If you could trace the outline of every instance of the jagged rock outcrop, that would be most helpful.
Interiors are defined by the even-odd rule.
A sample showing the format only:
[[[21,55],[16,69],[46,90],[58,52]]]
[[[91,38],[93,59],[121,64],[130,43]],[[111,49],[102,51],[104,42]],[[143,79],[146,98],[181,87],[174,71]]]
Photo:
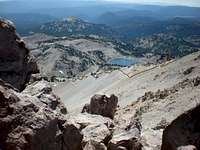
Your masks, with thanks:
[[[82,112],[86,112],[88,113],[101,115],[105,117],[108,117],[112,119],[114,118],[114,114],[115,114],[118,102],[118,97],[114,96],[116,95],[110,95],[112,96],[108,97],[105,95],[95,95],[91,98],[90,105],[86,104],[83,109]]]
[[[15,31],[15,27],[12,22],[0,18],[0,54],[1,52],[0,59],[0,78],[5,81],[9,83],[13,86],[20,91],[24,89],[26,84],[29,80],[32,73],[37,73],[38,71],[37,65],[34,59],[30,56],[29,51],[26,47],[25,43],[22,41]]]
[[[84,149],[89,148],[87,149],[96,150],[104,150],[106,145],[106,149],[111,150],[140,150],[142,149],[141,138],[141,126],[139,121],[134,118],[134,113],[132,116],[132,114],[118,118],[118,116],[114,117],[117,106],[118,98],[112,94],[109,99],[107,96],[103,95],[96,95],[91,98],[91,100],[90,104],[86,104],[83,109],[82,112],[86,112],[96,114],[103,116],[109,117],[114,120],[113,121],[113,125],[111,129],[111,134],[109,133],[108,126],[104,124],[101,123],[104,121],[97,120],[83,129],[82,132],[84,136],[83,141],[87,141],[84,143],[86,143]],[[82,114],[86,115],[90,114],[84,113]],[[101,145],[98,144],[101,143]]]
[[[71,119],[67,118],[65,110],[63,113],[64,106],[58,99],[52,99],[51,94],[51,89],[47,84],[47,88],[45,83],[37,83],[31,87],[29,87],[21,93],[16,92],[10,85],[1,81],[0,84],[0,148],[4,150],[45,150],[43,149],[52,150],[82,150],[83,135],[81,132],[80,127],[76,119],[76,123]],[[52,103],[57,100],[59,103],[52,108]],[[103,117],[100,119],[95,119],[103,123],[109,123],[105,121],[105,122],[102,121]],[[82,119],[79,124],[86,124]],[[86,117],[85,121],[91,120]]]
[[[67,114],[67,110],[63,103],[61,101],[59,97],[52,92],[52,89],[50,84],[46,81],[38,81],[40,82],[35,82],[32,84],[26,87],[26,89],[21,93],[26,94],[28,94],[32,96],[34,96],[41,100],[41,102],[42,102],[48,105],[52,110],[56,110],[58,113]]]
[[[98,115],[91,114],[85,113],[81,113],[83,114],[71,115],[68,119],[66,119],[71,121],[80,131],[83,136],[82,142],[82,146],[83,150],[108,150],[131,150],[135,149],[136,150],[140,150],[142,149],[141,138],[140,131],[141,133],[140,125],[138,121],[134,120],[119,123],[115,122],[109,118]]]
[[[1,81],[0,88],[0,144],[1,148],[7,150],[38,150],[47,149],[52,150],[57,149],[61,149],[63,143],[59,139],[59,134],[61,131],[59,128],[60,121],[59,117],[61,114],[56,113],[52,111],[50,107],[41,101],[37,98],[29,95],[15,92],[13,89],[7,86]]]
[[[51,89],[45,81],[39,82],[29,86],[21,93],[16,92],[10,85],[5,83],[1,80],[0,85],[0,145],[1,149],[6,150],[41,150],[45,149],[52,150],[91,150],[106,150],[108,143],[112,137],[113,130],[114,126],[113,120],[109,118],[98,115],[96,115],[85,113],[74,115],[64,115],[67,113],[62,111],[64,106],[58,99],[50,97],[52,93]],[[55,100],[57,102],[55,105]]]
[[[191,150],[200,149],[200,117],[199,119],[200,111],[200,105],[196,106],[198,107],[192,109],[187,112],[186,112],[181,115],[176,119],[164,130],[163,134],[162,145],[161,150]]]

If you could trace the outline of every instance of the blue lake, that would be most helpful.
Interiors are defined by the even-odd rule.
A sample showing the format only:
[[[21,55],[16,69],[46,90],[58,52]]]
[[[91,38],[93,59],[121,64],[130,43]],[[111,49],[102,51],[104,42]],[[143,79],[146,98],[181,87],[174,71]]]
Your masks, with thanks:
[[[129,58],[131,59],[127,58],[114,58],[116,59],[112,59],[107,63],[111,65],[126,66],[130,66],[136,64],[141,64],[142,63],[141,59],[137,58]]]

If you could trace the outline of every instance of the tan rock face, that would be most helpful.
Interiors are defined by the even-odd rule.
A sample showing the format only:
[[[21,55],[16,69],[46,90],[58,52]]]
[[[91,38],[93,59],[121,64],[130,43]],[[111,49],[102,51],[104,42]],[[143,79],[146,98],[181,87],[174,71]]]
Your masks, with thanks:
[[[200,111],[200,106],[197,106],[197,107],[189,111],[184,113],[181,115],[176,119],[164,130],[163,135],[162,145],[161,149],[164,150],[192,150],[199,149],[200,143],[200,117],[199,119]]]
[[[0,59],[0,78],[5,81],[9,83],[16,88],[20,90],[20,91],[24,89],[26,84],[29,80],[32,73],[37,73],[38,71],[37,65],[33,58],[29,55],[29,50],[27,49],[25,44],[16,33],[15,30],[15,26],[9,21],[0,19],[0,54],[1,52]]]

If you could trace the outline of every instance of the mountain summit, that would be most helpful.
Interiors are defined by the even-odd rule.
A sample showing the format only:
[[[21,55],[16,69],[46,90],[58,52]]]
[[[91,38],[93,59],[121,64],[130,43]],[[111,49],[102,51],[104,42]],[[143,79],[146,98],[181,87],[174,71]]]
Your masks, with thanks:
[[[64,18],[63,21],[65,21],[73,23],[79,22],[83,22],[84,21],[74,16],[69,16],[71,17]]]

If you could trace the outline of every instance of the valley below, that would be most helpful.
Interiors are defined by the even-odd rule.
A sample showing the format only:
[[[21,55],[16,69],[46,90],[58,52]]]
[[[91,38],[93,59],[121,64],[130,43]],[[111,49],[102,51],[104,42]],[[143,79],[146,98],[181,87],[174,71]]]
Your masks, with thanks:
[[[115,67],[119,68],[121,67],[130,66],[134,64],[148,62],[144,57],[135,57],[132,53],[130,49],[132,45],[118,41],[106,39],[103,39],[99,37],[89,37],[85,36],[73,37],[56,37],[43,34],[35,34],[31,36],[24,37],[24,40],[27,42],[28,46],[31,50],[32,55],[35,56],[38,62],[41,74],[50,78],[54,76],[60,78],[58,77],[69,78],[79,78],[83,76],[92,72],[98,72],[107,68],[111,69]]]

